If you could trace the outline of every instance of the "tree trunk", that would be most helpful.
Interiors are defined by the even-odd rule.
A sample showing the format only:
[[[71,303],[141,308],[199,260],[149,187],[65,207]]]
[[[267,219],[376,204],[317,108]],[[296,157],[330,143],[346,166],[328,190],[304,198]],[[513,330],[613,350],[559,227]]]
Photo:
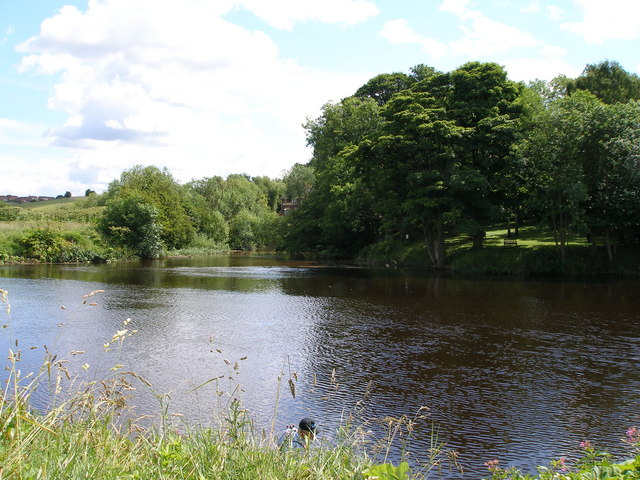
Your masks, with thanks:
[[[444,232],[441,226],[437,226],[433,228],[425,227],[425,237],[428,255],[434,268],[439,269],[444,269],[446,260],[445,253]]]
[[[610,234],[608,230],[605,233],[605,242],[608,259],[610,263],[613,262],[614,256],[614,255]]]
[[[485,236],[485,232],[480,232],[478,233],[477,233],[472,236],[473,244],[473,248],[475,249],[479,249],[483,247],[483,243]]]

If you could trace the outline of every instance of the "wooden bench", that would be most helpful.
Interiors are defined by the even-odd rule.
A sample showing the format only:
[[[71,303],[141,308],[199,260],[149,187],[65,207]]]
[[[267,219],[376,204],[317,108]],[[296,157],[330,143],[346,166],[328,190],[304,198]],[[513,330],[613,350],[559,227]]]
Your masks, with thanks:
[[[517,246],[517,241],[516,239],[506,238],[503,241],[503,243],[506,247],[506,245]]]

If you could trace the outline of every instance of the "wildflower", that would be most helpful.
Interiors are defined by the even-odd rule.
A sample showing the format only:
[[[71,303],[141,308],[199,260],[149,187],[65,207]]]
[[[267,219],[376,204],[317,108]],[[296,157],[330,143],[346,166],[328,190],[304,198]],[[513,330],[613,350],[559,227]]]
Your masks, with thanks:
[[[568,469],[568,467],[566,465],[566,459],[565,457],[561,457],[557,462],[557,464],[556,466],[562,471],[567,471]]]
[[[122,329],[124,330],[118,330],[114,335],[111,340],[111,343],[113,343],[119,340],[123,340],[126,335],[128,331],[127,329]]]
[[[639,443],[640,443],[640,435],[638,429],[635,427],[630,427],[626,432],[627,438],[625,441],[630,444]]]
[[[585,440],[580,443],[580,447],[586,450],[590,450],[594,447],[592,447],[592,443],[589,440]]]
[[[499,460],[498,459],[494,459],[484,463],[484,464],[488,469],[489,471],[493,472],[498,470],[499,469],[498,464],[499,464]]]

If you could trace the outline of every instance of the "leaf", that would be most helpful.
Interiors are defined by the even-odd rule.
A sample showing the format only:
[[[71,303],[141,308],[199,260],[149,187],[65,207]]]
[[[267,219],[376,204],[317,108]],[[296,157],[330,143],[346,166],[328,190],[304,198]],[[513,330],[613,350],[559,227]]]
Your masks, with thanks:
[[[391,463],[376,465],[363,472],[367,480],[372,480],[376,479],[383,480],[410,480],[409,476],[411,473],[407,462],[403,462],[396,467]]]

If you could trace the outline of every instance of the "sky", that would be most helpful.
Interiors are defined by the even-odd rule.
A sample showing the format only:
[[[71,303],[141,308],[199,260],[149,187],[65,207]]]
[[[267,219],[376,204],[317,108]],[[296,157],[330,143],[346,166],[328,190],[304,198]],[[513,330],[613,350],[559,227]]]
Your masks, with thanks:
[[[296,163],[306,163],[311,155],[302,124],[318,116],[324,103],[348,97],[371,78],[380,73],[405,72],[422,63],[448,72],[470,61],[492,61],[504,66],[510,78],[517,81],[549,80],[558,75],[578,76],[586,65],[613,59],[630,73],[640,73],[640,0],[170,0],[0,0],[0,195],[59,195],[69,191],[80,197],[88,188],[100,193],[125,170],[137,165],[165,166],[178,182],[237,173],[280,178]]]

